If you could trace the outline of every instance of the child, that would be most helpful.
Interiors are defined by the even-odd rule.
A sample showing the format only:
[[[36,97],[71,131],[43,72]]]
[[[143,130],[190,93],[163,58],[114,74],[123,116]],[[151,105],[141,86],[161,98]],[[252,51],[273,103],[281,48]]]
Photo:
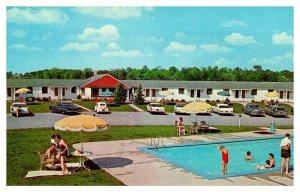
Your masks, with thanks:
[[[227,167],[229,159],[228,152],[228,151],[222,144],[219,148],[219,149],[222,153],[222,175],[225,175],[227,171]]]
[[[246,158],[246,160],[252,160],[252,156],[250,151],[247,151]]]

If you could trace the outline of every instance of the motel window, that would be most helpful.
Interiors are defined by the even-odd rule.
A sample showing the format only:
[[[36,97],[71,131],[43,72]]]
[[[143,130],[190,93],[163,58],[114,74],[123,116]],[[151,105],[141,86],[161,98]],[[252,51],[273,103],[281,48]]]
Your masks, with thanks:
[[[275,90],[273,89],[268,89],[268,92],[273,92]]]
[[[114,88],[109,88],[109,91],[113,93],[114,93],[115,88],[114,90]]]
[[[207,95],[212,95],[212,93],[213,89],[209,88],[207,90]]]
[[[85,95],[85,88],[81,88],[81,94],[84,95]]]
[[[76,87],[72,87],[71,92],[72,93],[76,93]]]
[[[42,87],[42,93],[44,94],[48,93],[48,87]]]
[[[162,91],[168,91],[168,88],[162,88]]]
[[[184,94],[184,88],[179,88],[178,90],[178,94]]]
[[[251,94],[252,95],[257,95],[257,89],[252,89]]]
[[[149,97],[149,89],[146,89],[146,97]]]

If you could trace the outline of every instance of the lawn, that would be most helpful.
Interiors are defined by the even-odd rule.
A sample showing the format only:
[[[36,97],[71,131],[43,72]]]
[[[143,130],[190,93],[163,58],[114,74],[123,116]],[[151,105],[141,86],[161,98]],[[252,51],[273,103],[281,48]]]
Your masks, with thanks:
[[[136,110],[129,106],[130,105],[124,104],[122,105],[108,104],[108,110],[110,111],[127,112],[135,112]],[[73,102],[76,104],[80,105],[89,109],[93,111],[94,110],[95,102],[93,101],[79,101],[77,102]]]
[[[168,113],[170,113],[174,112],[174,109],[175,105],[171,105],[165,104],[161,106],[165,107],[165,111]],[[147,105],[149,104],[144,103],[146,104],[133,104],[144,110],[145,111],[147,111]]]
[[[70,176],[58,177],[43,177],[32,179],[25,179],[24,177],[28,171],[38,170],[40,165],[40,160],[37,151],[39,150],[43,152],[49,147],[50,136],[53,134],[60,134],[68,144],[70,146],[81,141],[87,142],[121,140],[156,137],[166,137],[177,136],[177,132],[173,126],[134,126],[130,127],[126,126],[113,126],[105,132],[84,132],[81,137],[81,132],[69,132],[57,131],[53,129],[31,129],[11,130],[7,130],[7,185],[68,185],[83,185],[87,186],[96,185],[122,185],[124,184],[89,161],[89,165],[93,167],[90,173],[85,170],[76,172]],[[219,133],[227,133],[245,131],[253,131],[258,130],[258,127],[243,127],[217,126],[222,131]],[[78,159],[72,157],[67,159],[71,162],[76,162]]]
[[[54,104],[57,102],[46,102],[42,101],[44,102],[26,102],[26,103],[28,106],[30,111],[34,113],[46,113],[50,112],[49,107],[50,106],[56,105]],[[10,107],[11,103],[7,102],[6,111],[6,113],[10,113]]]

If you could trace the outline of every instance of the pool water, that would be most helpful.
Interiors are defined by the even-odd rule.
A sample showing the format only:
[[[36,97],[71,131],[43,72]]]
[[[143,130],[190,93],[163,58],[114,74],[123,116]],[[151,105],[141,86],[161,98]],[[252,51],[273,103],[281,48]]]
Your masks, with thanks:
[[[141,147],[139,149],[162,159],[177,166],[201,176],[207,179],[214,179],[237,176],[274,171],[279,171],[281,162],[280,149],[279,145],[283,137],[272,137],[274,138],[260,139],[243,139],[215,142],[206,142],[190,144],[176,145],[165,146],[165,148],[155,149],[152,147]],[[223,145],[229,150],[229,156],[228,171],[224,177],[221,173],[221,167],[222,161],[221,152],[216,148],[221,145]],[[267,169],[256,170],[257,165],[265,165],[265,161],[269,159],[269,153],[273,153],[275,157],[275,167]],[[247,161],[245,159],[247,150],[251,152],[253,160]],[[292,155],[290,163],[290,167],[293,167],[293,148],[292,151]],[[293,138],[291,138],[292,142],[293,147]]]

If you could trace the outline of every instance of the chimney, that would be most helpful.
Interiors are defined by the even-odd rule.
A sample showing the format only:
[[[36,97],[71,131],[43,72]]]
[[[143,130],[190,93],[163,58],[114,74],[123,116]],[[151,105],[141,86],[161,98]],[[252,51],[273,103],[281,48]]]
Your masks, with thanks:
[[[94,70],[94,76],[98,75],[97,74],[97,70]]]

